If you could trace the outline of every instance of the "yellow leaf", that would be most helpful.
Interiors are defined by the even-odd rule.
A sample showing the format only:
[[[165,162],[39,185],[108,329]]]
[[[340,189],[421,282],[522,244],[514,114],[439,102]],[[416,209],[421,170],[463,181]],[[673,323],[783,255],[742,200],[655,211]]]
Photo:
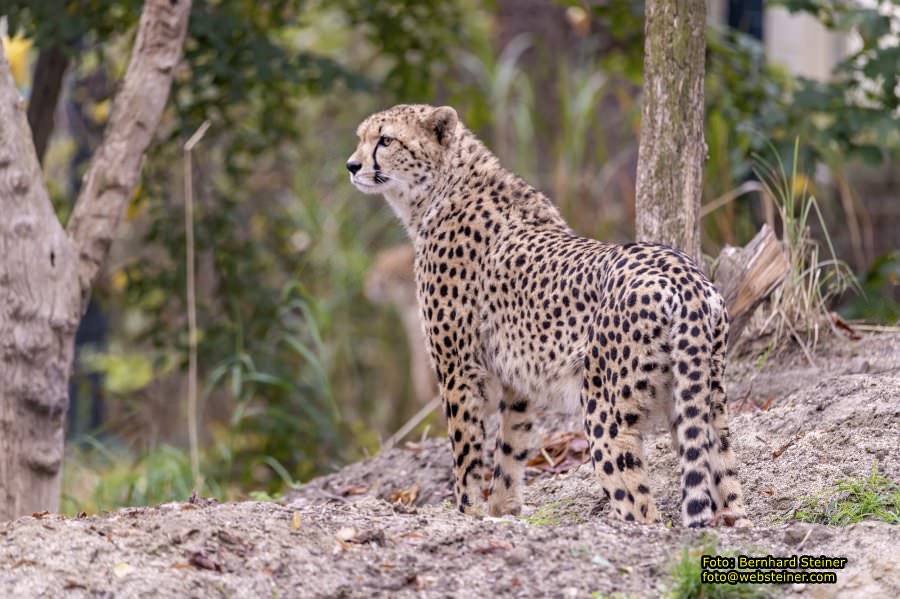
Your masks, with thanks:
[[[113,288],[117,291],[122,291],[126,288],[128,281],[128,277],[124,271],[117,271],[112,275],[111,280],[111,284]]]
[[[293,515],[291,523],[291,527],[294,529],[299,529],[301,525],[301,517],[299,512],[294,512]]]
[[[127,207],[125,217],[127,221],[131,222],[142,213],[145,204],[140,201],[143,189],[139,182],[132,197],[132,198]]]
[[[90,107],[90,114],[95,123],[102,124],[106,122],[108,118],[110,110],[110,100],[107,99],[96,103]]]
[[[792,192],[796,198],[806,195],[810,195],[813,191],[812,186],[812,182],[806,176],[799,172],[793,182]]]
[[[32,45],[31,41],[21,36],[11,38],[4,36],[2,40],[10,66],[11,70],[17,86],[24,86],[27,80],[29,74],[28,63],[29,52]]]
[[[122,578],[134,570],[134,568],[127,563],[123,562],[114,566],[113,572],[117,578]]]

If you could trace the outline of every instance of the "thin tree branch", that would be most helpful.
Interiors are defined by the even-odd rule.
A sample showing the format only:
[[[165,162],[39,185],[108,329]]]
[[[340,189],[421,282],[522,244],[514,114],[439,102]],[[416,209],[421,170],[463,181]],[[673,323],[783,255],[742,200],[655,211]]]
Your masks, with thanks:
[[[184,145],[185,163],[185,210],[187,298],[189,333],[188,417],[189,437],[194,493],[198,494],[202,493],[203,483],[200,470],[199,455],[197,377],[197,354],[198,334],[197,329],[194,225],[194,207],[192,153],[194,148],[200,141],[210,125],[210,121],[206,120]]]
[[[55,45],[41,50],[35,66],[32,91],[29,100],[27,114],[29,124],[31,128],[38,161],[42,163],[54,125],[54,118],[60,95],[64,75],[69,63],[69,59],[59,46]]]
[[[192,0],[147,0],[144,5],[130,61],[120,91],[115,98],[111,117],[103,142],[95,153],[67,228],[68,235],[78,254],[78,274],[83,310],[87,305],[91,287],[105,258],[122,215],[137,185],[144,156],[156,130],[166,103],[176,67],[181,57]]]

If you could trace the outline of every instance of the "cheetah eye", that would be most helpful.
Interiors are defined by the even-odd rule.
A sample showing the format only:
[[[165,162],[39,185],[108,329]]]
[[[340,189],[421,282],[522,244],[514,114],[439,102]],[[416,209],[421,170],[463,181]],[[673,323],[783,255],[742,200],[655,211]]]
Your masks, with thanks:
[[[384,147],[388,147],[394,140],[394,138],[387,136],[381,136],[379,139],[378,144]]]

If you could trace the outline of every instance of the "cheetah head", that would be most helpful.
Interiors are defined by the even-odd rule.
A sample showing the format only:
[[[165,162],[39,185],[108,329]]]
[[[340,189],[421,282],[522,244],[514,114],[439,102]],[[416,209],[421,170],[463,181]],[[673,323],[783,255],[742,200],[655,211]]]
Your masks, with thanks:
[[[370,116],[361,123],[357,130],[359,145],[346,163],[352,185],[366,194],[384,194],[398,212],[402,212],[402,207],[397,204],[403,200],[411,201],[414,189],[428,187],[433,181],[446,153],[456,136],[459,122],[457,114],[453,108],[446,106],[436,108],[428,105],[399,105]]]

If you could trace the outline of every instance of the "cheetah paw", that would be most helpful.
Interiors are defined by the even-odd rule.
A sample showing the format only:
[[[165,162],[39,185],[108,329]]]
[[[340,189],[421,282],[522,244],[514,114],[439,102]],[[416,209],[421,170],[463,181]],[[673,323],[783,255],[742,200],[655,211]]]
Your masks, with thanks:
[[[753,527],[752,522],[743,516],[727,510],[722,510],[718,512],[709,520],[708,525],[714,527],[721,525],[728,527],[741,528],[749,528]]]

